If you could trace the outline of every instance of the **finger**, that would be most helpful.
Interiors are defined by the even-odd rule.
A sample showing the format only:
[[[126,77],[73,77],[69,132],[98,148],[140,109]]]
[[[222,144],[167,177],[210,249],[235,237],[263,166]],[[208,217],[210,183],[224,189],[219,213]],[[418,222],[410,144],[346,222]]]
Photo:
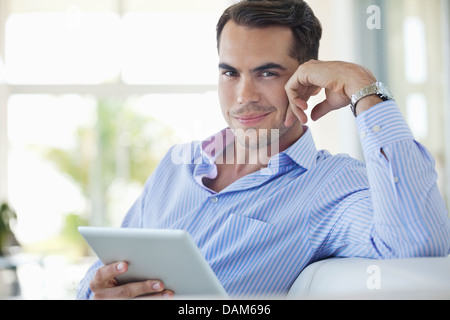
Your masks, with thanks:
[[[98,269],[93,278],[90,284],[90,289],[94,292],[100,289],[113,287],[117,285],[116,279],[114,278],[128,271],[128,267],[127,263],[123,262],[119,262],[104,266]]]
[[[161,295],[163,299],[173,299],[174,297],[174,292],[170,290],[165,290]]]
[[[295,80],[293,84],[287,84],[285,88],[286,93],[289,101],[292,104],[302,108],[303,110],[307,110],[307,102],[312,95],[317,95],[321,88],[314,86],[309,87],[305,86],[302,86]]]
[[[285,90],[288,96],[289,100],[293,101],[298,98],[299,98],[307,102],[311,96],[315,96],[321,91],[322,87],[317,83],[313,83],[314,78],[311,73],[312,72],[311,68],[308,63],[304,63],[306,64],[301,65],[288,81],[285,86]]]
[[[162,282],[157,280],[148,280],[146,281],[130,283],[124,285],[111,288],[106,288],[95,293],[94,298],[97,299],[132,299],[134,298],[157,293],[162,293],[164,290],[164,286]]]
[[[301,68],[299,68],[297,72],[292,76],[286,84],[285,89],[289,102],[289,108],[286,115],[285,124],[287,127],[291,127],[297,118],[301,121],[302,124],[306,124],[309,119],[304,111],[308,109],[308,105],[307,102],[311,96],[315,96],[320,92],[322,88],[315,85],[307,84],[303,84],[299,81],[303,81],[299,75]]]
[[[174,292],[170,290],[165,290],[159,293],[152,294],[140,296],[134,299],[137,300],[146,300],[165,299],[173,299],[174,297]]]
[[[306,124],[308,120],[308,118],[306,114],[302,108],[295,105],[294,106],[290,106],[292,107],[290,108],[296,117],[298,119],[299,119],[302,124]]]
[[[302,87],[301,88],[298,78],[298,71],[296,71],[291,77],[286,84],[285,87],[286,94],[290,104],[296,105],[295,104],[295,100],[299,98],[300,98],[301,92],[298,91],[303,91],[306,89]]]
[[[296,99],[294,103],[290,103],[287,107],[287,109],[285,119],[285,126],[289,128],[294,124],[297,119],[301,121],[307,121],[307,117],[303,110],[306,110],[308,106],[307,105],[304,101],[300,99]]]
[[[293,99],[293,101],[294,105],[302,109],[302,110],[306,110],[308,109],[308,105],[306,101],[301,98],[297,98]]]
[[[292,110],[291,106],[289,105],[288,104],[287,108],[285,120],[285,126],[288,128],[292,127],[292,126],[297,118],[296,117],[296,116]]]
[[[308,107],[308,106],[304,99],[302,99],[294,89],[297,88],[297,84],[295,84],[296,79],[292,85],[288,83],[285,87],[289,103],[286,114],[285,121],[285,127],[291,127],[298,118],[302,123],[307,123],[307,117],[304,112]],[[290,81],[292,81],[293,77]]]
[[[333,110],[336,109],[332,105],[331,106],[327,100],[324,100],[324,101],[316,105],[311,112],[311,119],[314,121],[316,121],[324,116]]]

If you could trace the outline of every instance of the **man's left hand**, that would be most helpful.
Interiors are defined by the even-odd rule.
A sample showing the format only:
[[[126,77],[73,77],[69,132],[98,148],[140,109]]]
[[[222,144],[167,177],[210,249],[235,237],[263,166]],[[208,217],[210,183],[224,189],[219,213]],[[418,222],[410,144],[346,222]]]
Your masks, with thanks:
[[[327,62],[315,60],[310,60],[300,66],[287,83],[285,87],[289,102],[285,125],[291,128],[297,117],[304,125],[308,120],[307,116],[305,112],[308,107],[307,102],[311,96],[317,95],[324,88],[326,99],[322,102],[316,105],[311,112],[311,118],[315,121],[319,119],[331,111],[339,109],[348,106],[351,101],[351,96],[363,88],[376,82],[374,75],[367,69],[361,66],[350,63],[337,61]],[[358,113],[366,110],[376,103],[373,98],[381,100],[377,96],[372,98],[358,104]]]

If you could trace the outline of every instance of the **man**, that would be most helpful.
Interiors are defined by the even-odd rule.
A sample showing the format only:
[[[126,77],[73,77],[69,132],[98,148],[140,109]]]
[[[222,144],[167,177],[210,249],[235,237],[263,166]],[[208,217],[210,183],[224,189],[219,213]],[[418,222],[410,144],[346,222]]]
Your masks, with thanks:
[[[332,256],[380,258],[391,258],[448,255],[450,246],[450,225],[444,202],[437,189],[433,158],[413,137],[390,94],[374,77],[370,71],[360,66],[342,62],[325,62],[317,60],[322,27],[307,4],[303,0],[265,1],[246,0],[228,8],[219,21],[217,31],[219,59],[219,98],[223,115],[230,127],[203,142],[173,147],[147,182],[144,191],[125,217],[122,227],[185,229],[189,232],[230,296],[235,297],[259,296],[274,297],[286,294],[294,280],[309,263]],[[343,155],[331,156],[327,151],[317,151],[306,123],[307,100],[325,88],[326,100],[314,107],[310,115],[314,121],[333,110],[352,105],[361,138],[366,164]],[[127,263],[120,262],[105,266],[97,261],[80,284],[78,298],[131,298],[144,295],[170,297],[175,294],[158,279],[118,286],[114,277],[127,271]]]

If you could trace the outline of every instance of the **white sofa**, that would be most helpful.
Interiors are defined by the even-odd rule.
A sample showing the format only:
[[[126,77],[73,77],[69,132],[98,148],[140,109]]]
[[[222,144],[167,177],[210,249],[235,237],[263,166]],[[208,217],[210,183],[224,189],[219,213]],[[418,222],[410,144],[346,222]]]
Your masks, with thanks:
[[[417,258],[407,259],[377,260],[358,258],[336,258],[323,260],[309,265],[300,275],[292,286],[287,297],[289,299],[397,299],[401,300],[412,299],[450,299],[450,256],[446,258]]]

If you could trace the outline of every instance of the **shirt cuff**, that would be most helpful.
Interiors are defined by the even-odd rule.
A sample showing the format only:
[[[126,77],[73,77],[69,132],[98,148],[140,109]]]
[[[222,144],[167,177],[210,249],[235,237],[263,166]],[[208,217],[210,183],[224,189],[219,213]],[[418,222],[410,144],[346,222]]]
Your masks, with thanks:
[[[364,154],[376,151],[390,144],[403,140],[414,140],[412,133],[398,107],[395,101],[389,100],[378,104],[366,111],[362,113],[356,118],[356,122],[361,141]]]

